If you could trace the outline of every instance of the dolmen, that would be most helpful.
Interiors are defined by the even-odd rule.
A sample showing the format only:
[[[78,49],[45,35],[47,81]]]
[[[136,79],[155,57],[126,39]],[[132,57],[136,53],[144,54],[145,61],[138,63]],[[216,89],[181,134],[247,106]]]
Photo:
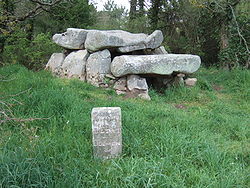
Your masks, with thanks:
[[[181,85],[187,83],[188,86],[195,85],[194,81],[190,82],[189,79],[198,80],[194,78],[188,78],[190,74],[194,73],[199,69],[201,62],[200,57],[196,55],[180,54],[169,54],[162,45],[163,39],[163,35],[160,30],[156,30],[150,35],[141,33],[135,34],[120,30],[88,30],[84,29],[68,28],[66,32],[61,34],[54,34],[53,41],[64,49],[64,53],[53,53],[45,68],[50,70],[56,75],[60,77],[75,78],[85,81],[97,87],[110,88],[114,88],[117,94],[122,94],[134,97],[139,97],[143,99],[150,100],[148,93],[149,86],[158,89],[167,88],[176,85]]]

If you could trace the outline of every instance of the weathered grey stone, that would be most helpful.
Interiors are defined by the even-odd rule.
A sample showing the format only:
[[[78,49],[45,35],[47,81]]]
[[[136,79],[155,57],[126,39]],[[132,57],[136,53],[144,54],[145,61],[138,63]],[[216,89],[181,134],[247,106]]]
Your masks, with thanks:
[[[115,90],[124,91],[128,90],[127,89],[127,78],[125,77],[123,77],[121,78],[115,82],[114,87]]]
[[[87,38],[85,42],[85,47],[90,51],[97,51],[102,49],[118,47],[130,45],[143,42],[147,37],[147,35],[145,34],[133,34],[125,31],[119,30],[111,30],[105,31],[95,30],[97,31],[93,31],[89,32]]]
[[[130,92],[131,92],[130,95],[132,96],[141,98],[145,100],[151,100],[150,96],[148,94],[148,86],[145,78],[143,78],[137,75],[131,75],[127,76],[127,87]]]
[[[105,83],[105,75],[107,74],[111,74],[110,68],[111,60],[111,55],[110,51],[106,49],[106,50],[96,52],[90,55],[87,61],[86,67],[87,77],[87,82],[95,86],[99,87],[101,83],[102,84]]]
[[[116,94],[119,95],[125,95],[126,93],[126,91],[116,90]]]
[[[166,51],[164,46],[160,46],[159,48],[153,49],[148,49],[144,50],[145,54],[148,55],[157,55],[164,54],[168,54],[168,52]]]
[[[197,82],[197,78],[187,78],[185,81],[185,85],[189,87],[191,87],[195,86]]]
[[[47,70],[51,70],[54,74],[59,75],[61,72],[61,66],[65,58],[65,55],[62,53],[53,53],[48,62],[45,69]]]
[[[92,113],[92,123],[93,145],[93,150],[95,158],[104,159],[108,159],[118,157],[122,152],[122,135],[121,114],[121,109],[118,107],[103,107],[101,108],[93,108]]]
[[[106,74],[105,76],[110,79],[115,80],[116,78],[111,74]]]
[[[138,34],[133,34],[125,31],[119,30],[100,31],[94,30],[96,31],[89,31],[85,43],[85,47],[90,51],[96,51],[109,48],[118,48],[117,51],[123,53],[149,48],[155,48],[159,47],[163,40],[163,36],[161,31],[158,30],[149,36],[145,34],[142,33]]]
[[[159,47],[163,41],[164,37],[163,38],[163,33],[159,30],[154,31],[146,40],[147,46],[147,48],[154,49]]]
[[[148,91],[148,86],[145,78],[143,78],[137,75],[129,75],[127,78],[127,86],[130,91],[134,90],[135,89],[141,90]]]
[[[175,87],[184,86],[184,80],[182,76],[180,76],[176,75],[176,77],[175,75],[171,84],[171,86],[177,86]]]
[[[61,46],[68,49],[84,49],[84,44],[87,36],[88,30],[83,29],[69,28],[68,28],[66,32],[61,34],[55,34],[53,37],[53,41],[60,46]]]
[[[150,101],[151,99],[151,98],[148,93],[149,92],[141,92],[138,96],[139,98]]]
[[[87,50],[78,50],[80,51],[71,52],[65,59],[62,65],[62,76],[64,76],[68,78],[79,78],[79,79],[84,81],[86,76],[86,72],[85,69],[87,61],[88,56],[89,58],[89,52],[88,54]]]
[[[115,57],[111,65],[111,70],[112,74],[116,77],[120,77],[131,74],[151,74],[166,75],[170,75],[174,72],[188,73],[192,73],[198,70],[200,66],[201,62],[201,60],[199,56],[194,55],[172,54],[167,54],[163,55],[150,55],[132,56],[126,55]]]
[[[122,53],[125,53],[138,50],[149,49],[154,49],[159,47],[163,41],[163,35],[161,31],[160,30],[156,30],[144,40],[144,41],[128,45],[127,45],[123,47],[118,48],[118,51]]]

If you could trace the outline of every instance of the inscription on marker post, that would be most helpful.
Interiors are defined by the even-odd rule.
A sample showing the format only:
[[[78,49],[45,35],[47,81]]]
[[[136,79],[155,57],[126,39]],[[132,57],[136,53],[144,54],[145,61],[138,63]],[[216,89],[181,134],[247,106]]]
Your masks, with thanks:
[[[119,156],[122,152],[122,137],[121,116],[121,109],[118,107],[102,107],[98,108],[93,108],[92,113],[92,123],[93,145],[94,158],[107,159],[114,158]]]

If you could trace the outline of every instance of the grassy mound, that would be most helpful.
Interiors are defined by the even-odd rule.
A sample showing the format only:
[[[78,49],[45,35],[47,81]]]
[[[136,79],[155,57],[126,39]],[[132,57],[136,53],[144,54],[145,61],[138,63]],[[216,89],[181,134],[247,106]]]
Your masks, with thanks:
[[[250,140],[250,72],[245,70],[237,70],[230,72],[213,69],[207,70],[203,69],[194,76],[198,78],[198,85],[193,88],[174,88],[161,95],[154,91],[149,91],[153,101],[145,101],[138,99],[125,99],[121,96],[117,96],[112,90],[99,89],[77,80],[70,80],[54,78],[50,73],[43,71],[35,73],[19,66],[8,66],[0,69],[0,115],[2,123],[0,127],[0,187],[144,187],[249,187]],[[102,162],[93,159],[92,150],[90,113],[93,107],[101,107],[103,106],[119,106],[122,110],[123,140],[123,154],[121,158]]]

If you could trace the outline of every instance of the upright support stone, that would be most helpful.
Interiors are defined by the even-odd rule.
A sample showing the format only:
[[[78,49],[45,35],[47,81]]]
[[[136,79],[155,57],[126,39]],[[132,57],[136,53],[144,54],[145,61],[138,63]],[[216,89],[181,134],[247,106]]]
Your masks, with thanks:
[[[92,113],[92,123],[93,145],[94,158],[104,159],[108,159],[118,157],[122,152],[122,137],[121,116],[121,109],[118,107],[103,107],[99,108],[93,108]]]
[[[98,87],[104,84],[106,84],[105,81],[105,75],[110,74],[111,74],[110,66],[111,64],[111,55],[110,51],[106,49],[106,50],[96,52],[90,55],[87,61],[86,68],[87,77],[87,82],[93,85]]]

